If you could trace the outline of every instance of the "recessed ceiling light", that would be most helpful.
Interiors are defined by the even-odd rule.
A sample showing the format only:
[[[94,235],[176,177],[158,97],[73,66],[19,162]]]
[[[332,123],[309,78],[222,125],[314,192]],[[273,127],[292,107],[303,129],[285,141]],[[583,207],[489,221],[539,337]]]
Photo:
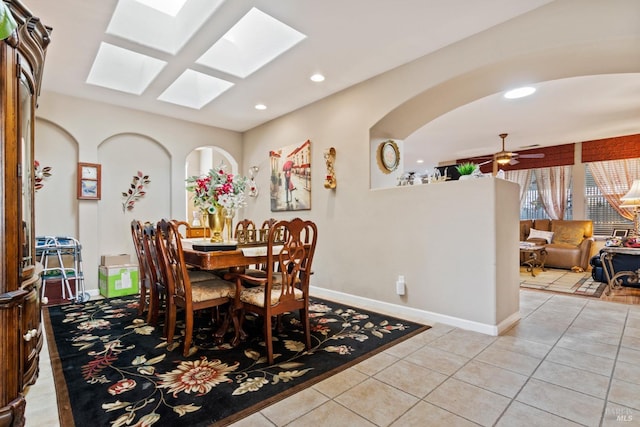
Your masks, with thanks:
[[[325,80],[325,78],[322,74],[318,73],[311,75],[310,80],[311,80],[315,82],[321,82]]]
[[[196,109],[200,109],[231,87],[233,83],[211,76],[189,69],[188,69],[169,86],[157,99],[163,101]]]
[[[186,2],[188,0],[136,0],[136,1],[149,7],[171,16],[174,17],[178,14]]]
[[[424,162],[424,160],[423,159],[419,159],[415,162],[419,164],[425,163]]]
[[[262,104],[256,104],[254,108],[258,110],[265,110],[267,109],[266,105]]]
[[[536,91],[536,89],[532,87],[521,87],[506,92],[504,95],[505,98],[510,99],[515,99],[524,97],[528,96],[532,94]]]
[[[195,62],[233,75],[241,78],[245,78],[294,46],[307,36],[256,8],[253,8],[244,16]]]
[[[86,81],[87,83],[137,95],[141,94],[166,65],[166,62],[161,60],[106,43],[102,41]]]

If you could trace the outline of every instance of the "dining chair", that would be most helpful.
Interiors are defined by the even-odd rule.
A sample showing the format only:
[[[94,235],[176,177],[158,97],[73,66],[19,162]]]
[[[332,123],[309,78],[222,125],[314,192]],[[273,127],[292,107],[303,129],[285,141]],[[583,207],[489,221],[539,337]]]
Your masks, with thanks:
[[[175,332],[177,308],[183,309],[185,328],[183,355],[186,357],[196,351],[191,347],[194,323],[194,312],[201,310],[217,308],[233,301],[235,290],[235,284],[214,276],[208,280],[192,282],[185,261],[180,235],[176,223],[163,219],[157,223],[157,240],[160,262],[164,269],[167,288],[167,307],[166,311],[167,335],[167,342],[171,345]],[[229,316],[225,316],[223,322],[215,333],[216,341],[221,342],[228,326]]]
[[[309,304],[309,280],[312,262],[317,240],[317,226],[312,222],[296,218],[289,221],[278,221],[270,228],[267,240],[267,275],[263,278],[240,274],[236,276],[236,293],[234,301],[234,319],[239,319],[234,342],[246,338],[241,323],[244,317],[244,312],[250,312],[263,317],[264,333],[268,362],[273,364],[272,318],[297,309],[304,333],[306,350],[311,348],[308,308]],[[283,242],[279,238],[283,231],[286,238]],[[245,283],[253,284],[253,287],[245,287]]]
[[[151,284],[148,275],[147,277],[146,259],[146,255],[144,251],[143,236],[143,224],[138,220],[131,220],[130,228],[139,267],[139,271],[140,293],[138,309],[138,315],[142,315],[149,308],[150,304],[147,299],[147,294],[151,295],[150,288]],[[149,320],[149,313],[147,317]]]
[[[155,326],[158,322],[160,308],[163,302],[166,302],[166,281],[164,277],[158,256],[158,252],[156,234],[156,229],[155,225],[151,223],[146,223],[143,229],[143,244],[145,259],[144,267],[145,269],[145,276],[149,283],[149,289],[150,293],[149,302],[149,313],[147,317],[147,323]],[[165,323],[165,334],[166,332],[166,321]]]
[[[251,235],[252,233],[255,237],[256,229],[255,223],[251,220],[246,218],[237,222],[234,232],[234,238],[239,242],[245,243],[249,243]]]

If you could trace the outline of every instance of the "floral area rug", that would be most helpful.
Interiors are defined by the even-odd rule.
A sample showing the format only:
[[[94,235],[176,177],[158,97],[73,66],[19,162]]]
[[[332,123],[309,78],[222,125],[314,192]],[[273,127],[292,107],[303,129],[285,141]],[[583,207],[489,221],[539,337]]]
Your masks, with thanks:
[[[296,314],[283,315],[283,333],[274,332],[274,365],[267,365],[261,320],[248,314],[244,324],[249,338],[234,349],[228,342],[216,345],[211,336],[215,328],[208,311],[198,318],[193,337],[198,350],[185,359],[182,355],[182,334],[178,336],[170,346],[163,337],[162,324],[156,327],[146,324],[143,317],[137,315],[137,296],[50,307],[44,313],[47,328],[51,362],[53,366],[61,425],[68,426],[177,426],[219,426],[229,424],[369,357],[430,327],[314,298],[310,306],[312,348],[309,352],[304,349],[302,328]]]

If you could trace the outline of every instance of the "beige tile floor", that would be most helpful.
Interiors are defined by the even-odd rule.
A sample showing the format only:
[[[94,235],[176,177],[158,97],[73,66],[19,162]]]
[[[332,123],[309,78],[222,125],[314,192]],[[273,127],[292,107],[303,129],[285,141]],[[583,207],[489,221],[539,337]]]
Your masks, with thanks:
[[[314,426],[503,426],[640,426],[640,305],[629,305],[589,298],[521,290],[521,321],[502,336],[493,337],[440,324],[357,365],[235,423],[233,427]],[[27,394],[26,427],[57,426],[55,397],[47,350],[43,349],[40,378]],[[95,425],[109,425],[106,420]]]

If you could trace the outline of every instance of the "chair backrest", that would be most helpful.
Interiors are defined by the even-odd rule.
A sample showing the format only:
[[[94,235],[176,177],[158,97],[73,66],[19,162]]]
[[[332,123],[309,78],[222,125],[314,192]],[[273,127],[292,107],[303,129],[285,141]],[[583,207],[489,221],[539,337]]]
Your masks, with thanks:
[[[143,229],[143,245],[145,252],[147,268],[146,274],[152,283],[157,285],[164,286],[164,276],[161,270],[161,266],[158,257],[158,252],[156,242],[156,229],[154,225],[150,223],[146,223]]]
[[[304,299],[308,301],[308,291],[311,268],[317,240],[317,226],[311,221],[305,221],[299,218],[295,218],[289,221],[285,220],[276,222],[269,230],[267,246],[267,277],[273,277],[276,268],[280,271],[282,286],[280,301],[291,300],[295,298],[295,288],[302,290],[304,294]],[[268,280],[265,295],[270,295],[272,280]],[[266,307],[270,297],[266,296],[265,303]],[[273,250],[278,247],[282,247],[279,252]],[[284,235],[284,241],[281,240]]]
[[[183,250],[180,236],[176,222],[163,219],[157,223],[156,238],[160,263],[164,269],[166,281],[167,293],[174,303],[181,306],[191,306],[192,301],[191,284],[184,259]]]
[[[148,278],[146,275],[147,270],[146,259],[146,255],[144,251],[143,238],[143,226],[141,222],[134,219],[131,223],[131,233],[133,241],[137,259],[139,266],[139,275],[140,281],[145,287],[145,282]]]
[[[234,237],[238,242],[245,243],[255,240],[256,227],[253,221],[247,218],[237,222],[234,233]],[[253,233],[253,236],[250,234]]]

